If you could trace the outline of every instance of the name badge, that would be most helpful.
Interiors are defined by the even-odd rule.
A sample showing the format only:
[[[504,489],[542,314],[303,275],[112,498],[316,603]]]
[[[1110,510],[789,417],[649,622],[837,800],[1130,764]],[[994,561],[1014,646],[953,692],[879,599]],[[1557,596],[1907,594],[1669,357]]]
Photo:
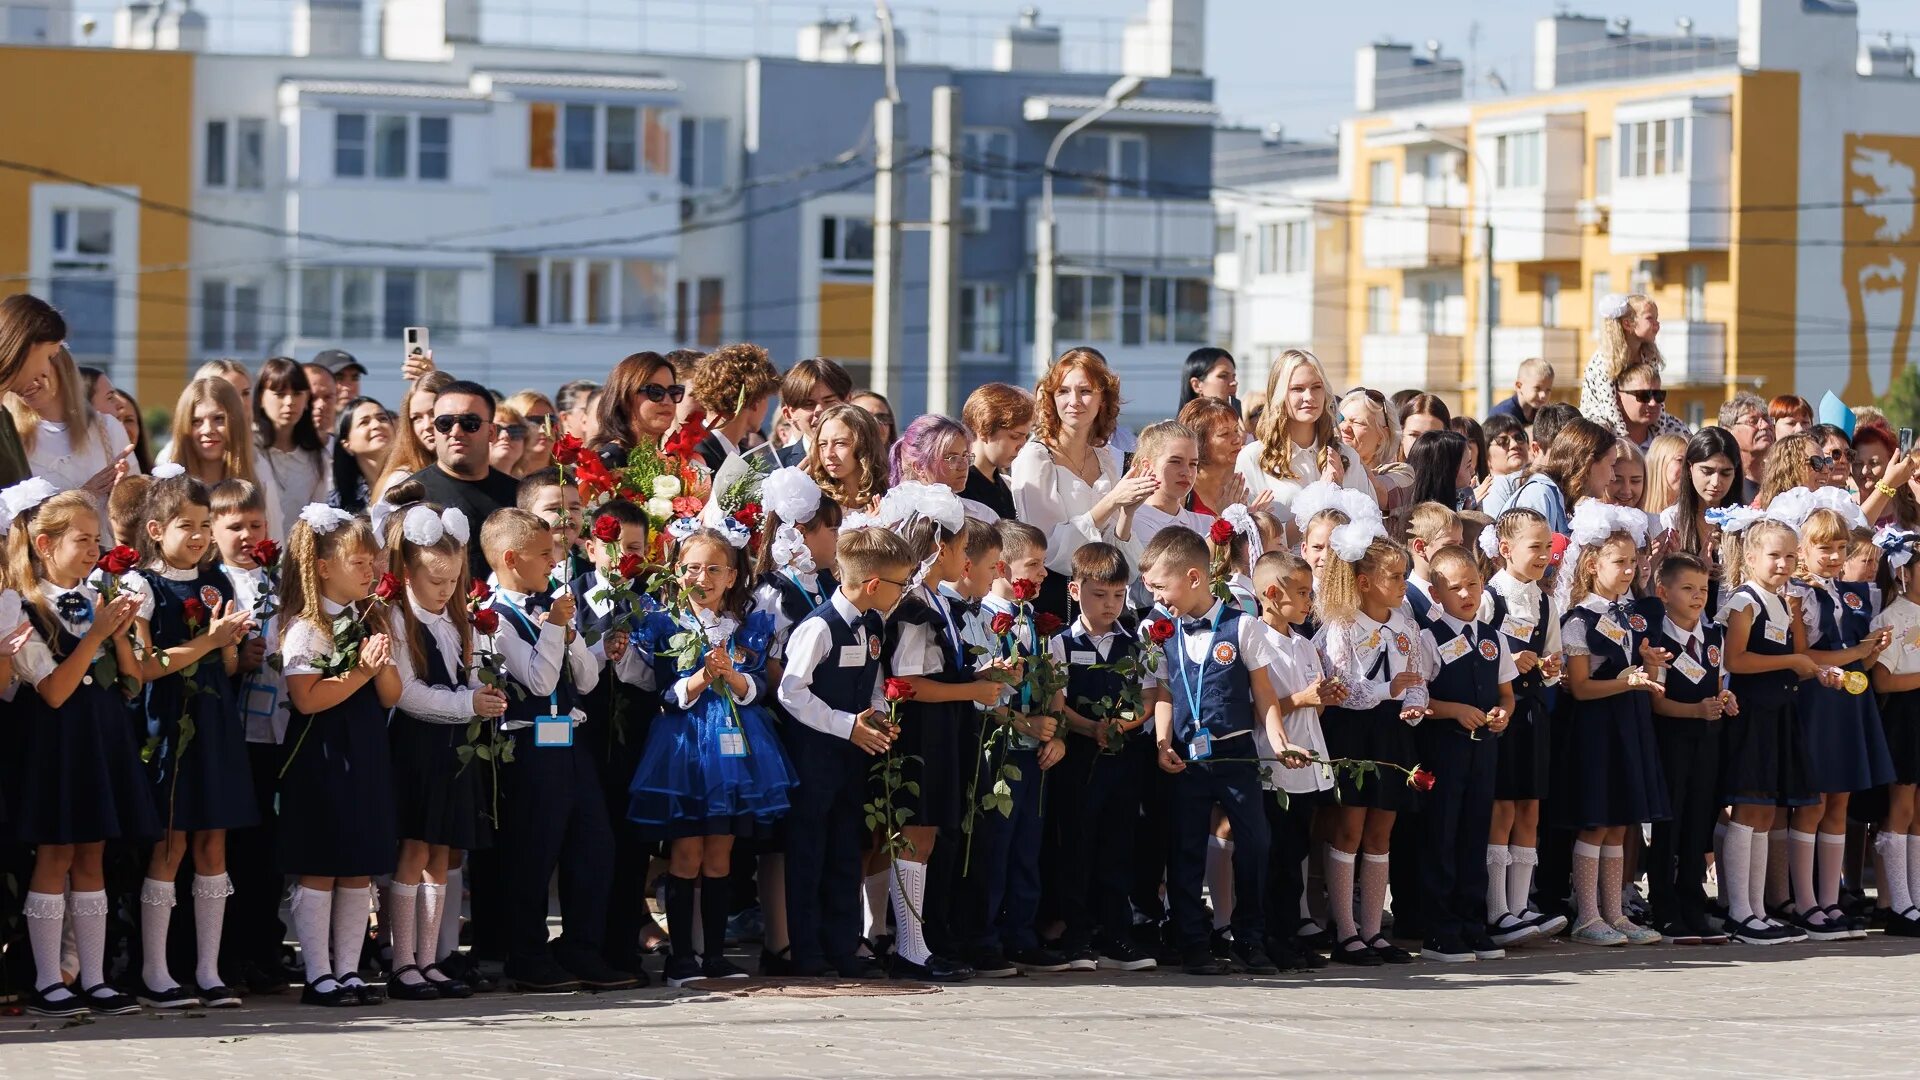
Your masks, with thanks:
[[[1077,666],[1089,666],[1097,664],[1099,660],[1096,652],[1092,650],[1077,650],[1069,652],[1069,664]]]
[[[572,716],[539,718],[534,724],[534,746],[541,748],[557,748],[572,747],[574,739]]]
[[[1469,653],[1470,648],[1464,636],[1455,636],[1439,648],[1438,653],[1443,663],[1450,663]]]
[[[1211,735],[1203,729],[1188,742],[1188,760],[1193,761],[1207,760],[1211,755]]]
[[[1698,685],[1707,675],[1706,668],[1689,655],[1682,653],[1674,659],[1672,666],[1690,682]]]
[[[1775,625],[1768,625],[1763,632],[1766,640],[1779,644],[1785,644],[1788,639],[1788,631],[1785,626]]]
[[[838,667],[863,667],[867,661],[867,649],[860,645],[852,645],[839,648]]]
[[[1373,649],[1379,647],[1381,639],[1380,631],[1375,630],[1361,643],[1363,649]]]
[[[1597,627],[1603,635],[1616,644],[1624,646],[1628,640],[1629,632],[1609,616],[1599,621]]]
[[[1535,623],[1523,621],[1511,615],[1504,620],[1501,631],[1508,636],[1523,641],[1530,640],[1535,628]]]
[[[244,712],[250,718],[271,718],[274,714],[278,701],[278,689],[265,679],[249,679],[246,684],[246,694]]]
[[[747,756],[747,751],[744,733],[740,728],[730,728],[721,728],[718,734],[718,742],[721,756],[725,758],[739,758]]]

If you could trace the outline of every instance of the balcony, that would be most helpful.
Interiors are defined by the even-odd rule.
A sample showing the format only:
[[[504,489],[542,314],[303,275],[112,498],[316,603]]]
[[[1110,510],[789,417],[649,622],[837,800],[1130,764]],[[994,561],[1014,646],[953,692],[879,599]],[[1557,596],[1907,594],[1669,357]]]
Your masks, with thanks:
[[[1362,338],[1360,371],[1363,385],[1389,393],[1404,388],[1440,389],[1459,387],[1462,368],[1463,338],[1459,336],[1413,333],[1409,334],[1368,334]]]
[[[1477,257],[1483,253],[1484,243],[1480,229],[1491,215],[1496,262],[1529,262],[1580,259],[1582,230],[1574,205],[1582,198],[1586,169],[1584,121],[1582,113],[1559,113],[1507,116],[1477,126],[1478,160],[1499,172],[1479,177],[1474,197],[1472,250]]]
[[[1054,202],[1056,226],[1056,256],[1064,262],[1131,268],[1211,267],[1215,253],[1215,211],[1210,201],[1056,195]],[[1030,250],[1037,232],[1040,198],[1028,199],[1027,215]]]
[[[1579,331],[1572,328],[1542,327],[1496,327],[1493,332],[1494,379],[1496,387],[1507,386],[1516,380],[1520,364],[1529,358],[1540,358],[1553,366],[1557,378],[1564,384],[1570,384],[1579,371],[1580,353]]]
[[[1447,207],[1392,206],[1370,208],[1365,213],[1362,224],[1362,254],[1364,266],[1371,269],[1414,269],[1440,265],[1458,265],[1462,260],[1462,209]]]
[[[1609,231],[1612,252],[1617,255],[1651,255],[1674,252],[1728,249],[1730,233],[1730,165],[1732,146],[1730,107],[1725,99],[1696,98],[1622,106],[1616,113],[1615,155]]]
[[[1663,385],[1669,388],[1717,383],[1724,378],[1726,370],[1726,327],[1723,323],[1691,322],[1663,322],[1657,343],[1665,361],[1663,372]]]

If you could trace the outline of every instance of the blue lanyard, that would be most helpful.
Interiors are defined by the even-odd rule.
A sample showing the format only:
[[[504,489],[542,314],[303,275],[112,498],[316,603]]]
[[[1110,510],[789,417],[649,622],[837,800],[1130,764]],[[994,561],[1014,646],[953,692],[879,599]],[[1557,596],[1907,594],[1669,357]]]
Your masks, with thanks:
[[[940,612],[946,629],[948,652],[953,655],[964,655],[959,631],[952,618],[951,611],[944,598],[935,590],[928,589],[927,592],[933,607]]]
[[[799,589],[807,600],[816,608],[827,600],[824,593],[817,594],[805,586],[796,572],[790,569],[782,571],[795,587]]]
[[[503,609],[532,635],[536,648],[539,635],[539,631],[527,616],[510,602],[505,604],[492,605],[497,609]],[[555,688],[549,695],[551,717],[558,717],[558,681],[556,681]],[[559,676],[562,680],[567,677],[568,656],[563,652]]]
[[[1198,679],[1187,673],[1187,631],[1180,629],[1180,648],[1175,650],[1176,667],[1183,685],[1183,693],[1190,707],[1190,714],[1196,729],[1205,727],[1202,715],[1202,704],[1207,673],[1207,662],[1212,652],[1214,640],[1217,636],[1219,623],[1223,610],[1217,608],[1211,621],[1208,648],[1196,666]]]

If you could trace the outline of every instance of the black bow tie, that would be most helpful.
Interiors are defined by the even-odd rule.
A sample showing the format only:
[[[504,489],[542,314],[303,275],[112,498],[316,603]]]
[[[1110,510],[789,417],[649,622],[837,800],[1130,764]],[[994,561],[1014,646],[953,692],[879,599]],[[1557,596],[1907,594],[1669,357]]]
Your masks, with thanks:
[[[527,595],[524,602],[523,609],[528,615],[536,615],[550,611],[555,600],[549,593],[533,593]]]
[[[884,620],[877,611],[869,611],[862,614],[859,621],[860,625],[865,628],[870,635],[878,636],[884,632]]]
[[[75,625],[90,623],[94,616],[94,606],[87,598],[77,590],[60,594],[55,601],[56,610],[65,621]]]
[[[1183,632],[1190,634],[1209,633],[1213,632],[1214,626],[1210,618],[1203,618],[1193,619],[1181,619],[1180,626]]]

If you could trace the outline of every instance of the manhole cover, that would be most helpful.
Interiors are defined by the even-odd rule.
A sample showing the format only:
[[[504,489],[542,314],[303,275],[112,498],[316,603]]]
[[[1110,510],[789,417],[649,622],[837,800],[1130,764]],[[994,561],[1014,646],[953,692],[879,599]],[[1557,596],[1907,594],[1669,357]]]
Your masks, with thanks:
[[[941,987],[911,982],[809,979],[750,978],[745,980],[709,980],[688,987],[702,992],[739,996],[759,996],[805,998],[924,995],[941,992]]]

